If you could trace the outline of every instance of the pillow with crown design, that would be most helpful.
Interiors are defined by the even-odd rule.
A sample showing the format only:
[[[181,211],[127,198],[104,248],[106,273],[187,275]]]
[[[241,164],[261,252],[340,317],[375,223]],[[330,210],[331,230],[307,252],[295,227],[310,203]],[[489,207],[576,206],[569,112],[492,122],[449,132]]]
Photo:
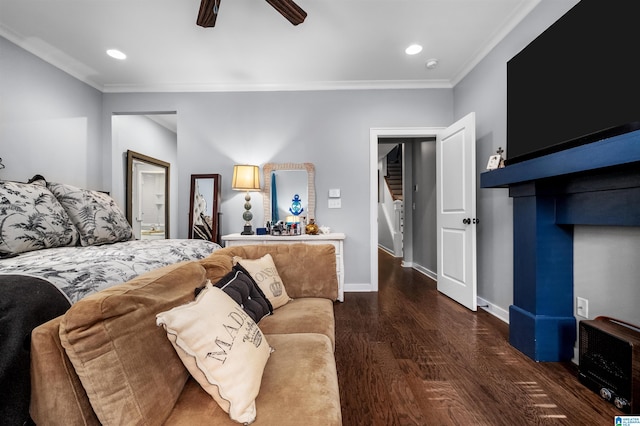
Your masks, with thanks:
[[[249,274],[254,280],[272,305],[273,309],[277,309],[292,300],[288,295],[285,287],[275,265],[271,254],[267,254],[258,259],[247,259],[236,256],[233,257],[233,263],[241,265]]]

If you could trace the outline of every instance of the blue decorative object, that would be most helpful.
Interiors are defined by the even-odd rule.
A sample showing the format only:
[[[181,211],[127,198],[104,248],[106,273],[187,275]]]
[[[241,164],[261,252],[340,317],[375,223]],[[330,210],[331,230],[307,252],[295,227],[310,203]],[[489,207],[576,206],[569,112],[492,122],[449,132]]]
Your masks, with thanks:
[[[271,199],[272,219],[272,223],[277,223],[279,220],[279,216],[277,198],[276,173],[271,173]]]
[[[294,216],[297,216],[301,214],[304,210],[304,208],[302,208],[301,200],[298,194],[295,194],[293,199],[292,200],[292,204],[289,210]]]

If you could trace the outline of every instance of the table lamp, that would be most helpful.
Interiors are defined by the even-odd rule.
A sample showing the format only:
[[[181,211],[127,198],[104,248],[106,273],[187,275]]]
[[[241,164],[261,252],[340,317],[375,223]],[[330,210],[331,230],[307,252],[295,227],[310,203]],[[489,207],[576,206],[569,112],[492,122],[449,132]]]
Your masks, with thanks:
[[[253,233],[251,222],[253,215],[250,210],[251,206],[250,202],[251,198],[249,192],[252,191],[256,191],[260,189],[259,171],[259,167],[254,165],[234,165],[232,184],[232,190],[246,191],[243,218],[245,221],[244,229],[241,235],[252,235]]]

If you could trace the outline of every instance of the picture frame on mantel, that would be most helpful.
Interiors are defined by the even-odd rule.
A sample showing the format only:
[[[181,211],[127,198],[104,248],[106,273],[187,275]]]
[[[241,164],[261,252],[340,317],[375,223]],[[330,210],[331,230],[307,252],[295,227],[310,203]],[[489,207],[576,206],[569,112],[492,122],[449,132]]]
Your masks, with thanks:
[[[504,166],[504,158],[502,157],[502,153],[504,152],[501,147],[499,147],[496,154],[490,156],[488,162],[486,169],[489,170],[495,170],[499,168],[503,168]]]

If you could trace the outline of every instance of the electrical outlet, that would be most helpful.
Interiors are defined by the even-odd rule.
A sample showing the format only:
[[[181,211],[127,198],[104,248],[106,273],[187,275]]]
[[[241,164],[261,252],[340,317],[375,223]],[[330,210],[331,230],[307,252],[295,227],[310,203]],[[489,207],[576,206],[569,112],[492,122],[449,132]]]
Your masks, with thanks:
[[[341,208],[341,199],[339,198],[329,198],[328,201],[328,208],[332,209],[337,208]]]
[[[581,297],[577,297],[576,302],[576,315],[585,318],[589,318],[588,311],[588,299],[583,298]]]

